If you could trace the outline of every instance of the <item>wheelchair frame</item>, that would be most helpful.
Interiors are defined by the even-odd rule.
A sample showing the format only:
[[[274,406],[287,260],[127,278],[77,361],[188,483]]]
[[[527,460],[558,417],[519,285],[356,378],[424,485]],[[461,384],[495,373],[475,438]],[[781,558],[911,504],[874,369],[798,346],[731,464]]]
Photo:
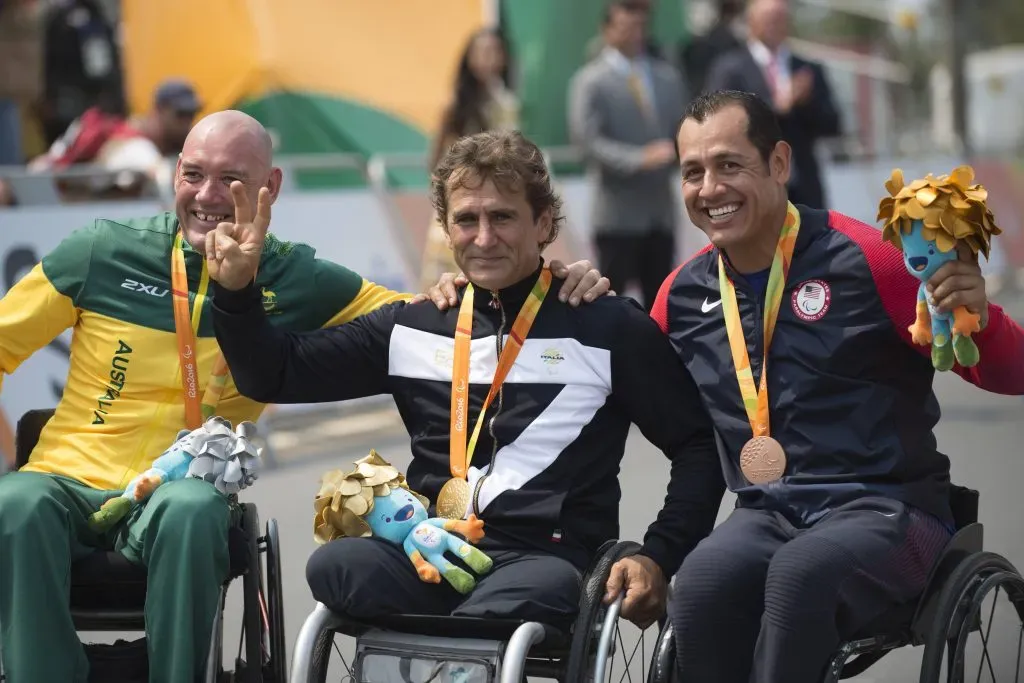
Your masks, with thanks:
[[[236,496],[230,496],[230,501],[241,509],[241,521],[229,530],[229,575],[220,588],[220,605],[215,616],[213,632],[206,664],[205,682],[210,683],[285,683],[287,675],[283,598],[280,562],[281,554],[277,521],[272,518],[267,521],[264,535],[259,535],[259,519],[256,507],[250,503],[239,503]],[[122,631],[145,632],[144,602],[125,608],[107,608],[85,602],[75,589],[75,565],[72,566],[71,615],[77,631]],[[223,617],[228,587],[239,576],[242,580],[243,602],[243,630],[245,637],[245,659],[236,659],[234,672],[223,670]],[[19,420],[16,429],[16,470],[26,464],[43,428],[54,413],[53,409],[28,410]],[[132,577],[133,582],[144,582],[145,568],[138,568],[138,575]],[[0,652],[0,681],[5,681]],[[93,555],[99,556],[111,554],[98,549]]]
[[[1024,623],[1024,577],[1003,557],[983,550],[983,525],[977,521],[979,495],[977,491],[953,485],[949,491],[956,531],[931,570],[925,589],[918,600],[898,607],[884,614],[840,646],[831,659],[824,674],[823,683],[835,683],[861,674],[891,651],[908,646],[924,645],[920,683],[939,683],[944,646],[957,647],[958,651],[947,655],[950,666],[963,666],[963,646],[967,633],[979,628],[975,620],[982,598],[999,583],[1013,586],[1014,602],[1019,616]],[[674,678],[675,656],[674,632],[670,622],[665,623],[655,647],[647,683],[668,683]]]
[[[611,650],[622,597],[608,607],[601,602],[612,565],[620,559],[634,554],[641,548],[636,542],[611,540],[602,545],[582,580],[579,610],[572,627],[566,632],[540,622],[429,615],[402,615],[360,622],[334,613],[319,602],[305,621],[294,646],[290,683],[325,683],[334,636],[339,633],[360,639],[371,636],[378,640],[393,636],[395,649],[400,649],[399,640],[414,642],[417,651],[443,655],[446,647],[454,642],[475,640],[505,646],[501,657],[500,678],[501,683],[520,683],[525,676],[552,678],[567,683],[582,683],[588,680],[592,659],[596,673],[601,674]]]

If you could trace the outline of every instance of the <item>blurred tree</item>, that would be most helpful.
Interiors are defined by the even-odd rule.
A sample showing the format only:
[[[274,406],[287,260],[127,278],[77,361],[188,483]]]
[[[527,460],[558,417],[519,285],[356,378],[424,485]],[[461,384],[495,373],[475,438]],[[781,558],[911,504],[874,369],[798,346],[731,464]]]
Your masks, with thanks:
[[[792,30],[793,36],[799,38],[827,44],[848,44],[854,42],[861,43],[874,40],[879,34],[880,25],[877,20],[858,15],[853,15],[845,12],[833,11],[804,12],[802,7],[800,13],[794,12]]]
[[[973,6],[969,11],[972,22],[970,33],[971,39],[968,50],[987,49],[1004,45],[1024,43],[1024,3],[1020,0],[988,0]]]

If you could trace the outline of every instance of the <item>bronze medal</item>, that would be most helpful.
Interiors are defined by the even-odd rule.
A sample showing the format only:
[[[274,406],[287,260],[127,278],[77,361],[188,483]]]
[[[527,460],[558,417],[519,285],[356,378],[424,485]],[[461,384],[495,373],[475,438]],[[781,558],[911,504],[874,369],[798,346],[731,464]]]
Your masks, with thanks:
[[[757,436],[748,441],[744,446],[740,454],[740,464],[742,472],[749,482],[756,485],[769,483],[780,479],[785,472],[786,462],[785,453],[780,443],[772,437],[766,436]]]
[[[466,479],[458,478],[452,478],[445,483],[438,495],[436,505],[436,513],[439,518],[460,520],[465,517],[470,499],[470,488]]]

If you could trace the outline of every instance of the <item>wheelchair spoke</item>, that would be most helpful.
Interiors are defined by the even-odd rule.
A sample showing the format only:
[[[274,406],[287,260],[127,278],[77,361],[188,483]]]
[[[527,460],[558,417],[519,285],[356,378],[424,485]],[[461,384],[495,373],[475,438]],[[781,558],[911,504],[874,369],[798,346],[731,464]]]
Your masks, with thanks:
[[[265,656],[264,664],[271,656],[269,645],[269,638],[271,630],[269,615],[263,590],[261,589],[258,594],[258,598],[264,631],[260,634],[261,648]]]
[[[339,658],[341,659],[346,675],[342,676],[341,681],[354,681],[354,676],[353,672],[335,639],[333,642],[333,647]]]
[[[1008,671],[1011,665],[1015,666],[1013,681],[1021,681],[1022,645],[1024,641],[1024,622],[1020,618],[1020,607],[1024,599],[1024,582],[1019,575],[1007,571],[979,572],[980,581],[974,581],[961,596],[957,634],[948,644],[947,676],[949,681],[963,682],[966,666],[973,668],[974,656],[978,656],[977,682],[1011,680]],[[1006,617],[1017,621],[1017,654],[1013,658],[1001,652],[1002,648],[1014,644],[1013,633],[1006,628]],[[1000,594],[1005,595],[1014,609],[996,609]],[[980,648],[968,644],[976,631]],[[984,602],[991,599],[992,603],[988,610],[984,610]],[[1000,621],[999,628],[994,628],[996,620]],[[976,649],[980,649],[980,653],[975,654]],[[988,624],[984,623],[987,614]]]
[[[983,652],[981,660],[979,663],[978,680],[980,683],[982,668],[987,661],[988,667],[994,683],[996,678],[990,658],[988,654],[988,644],[994,617],[996,603],[1000,589],[1000,587],[996,586],[993,596],[992,606],[990,612],[990,621],[984,635],[981,635],[983,646]]]
[[[632,662],[638,648],[643,641],[643,632],[641,632],[636,644],[626,660],[625,665],[625,672],[631,683],[632,683],[631,675],[629,672],[629,666]],[[625,651],[625,647],[621,637],[621,630],[619,630],[620,645],[622,646],[623,651]],[[643,662],[641,662],[641,666],[643,666]]]

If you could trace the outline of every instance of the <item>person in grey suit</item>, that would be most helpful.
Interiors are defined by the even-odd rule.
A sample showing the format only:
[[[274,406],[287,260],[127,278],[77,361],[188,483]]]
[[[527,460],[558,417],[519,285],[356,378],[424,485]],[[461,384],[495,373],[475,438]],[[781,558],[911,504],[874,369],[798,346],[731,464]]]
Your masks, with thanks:
[[[782,129],[784,139],[792,148],[789,197],[792,202],[818,209],[828,208],[819,165],[814,148],[817,140],[841,135],[840,117],[822,66],[791,54],[786,45],[789,26],[789,8],[787,0],[752,0],[747,8],[748,40],[746,44],[721,56],[713,65],[707,80],[707,91],[732,90],[751,92],[772,104]]]
[[[631,283],[638,283],[646,306],[649,310],[660,286],[674,265],[676,220],[679,213],[675,189],[679,173],[674,138],[676,123],[688,100],[682,77],[670,63],[651,57],[644,48],[648,15],[646,3],[627,0],[615,0],[608,5],[603,22],[604,49],[573,76],[569,94],[569,127],[572,141],[583,150],[590,171],[596,178],[592,222],[599,269],[620,293]]]

